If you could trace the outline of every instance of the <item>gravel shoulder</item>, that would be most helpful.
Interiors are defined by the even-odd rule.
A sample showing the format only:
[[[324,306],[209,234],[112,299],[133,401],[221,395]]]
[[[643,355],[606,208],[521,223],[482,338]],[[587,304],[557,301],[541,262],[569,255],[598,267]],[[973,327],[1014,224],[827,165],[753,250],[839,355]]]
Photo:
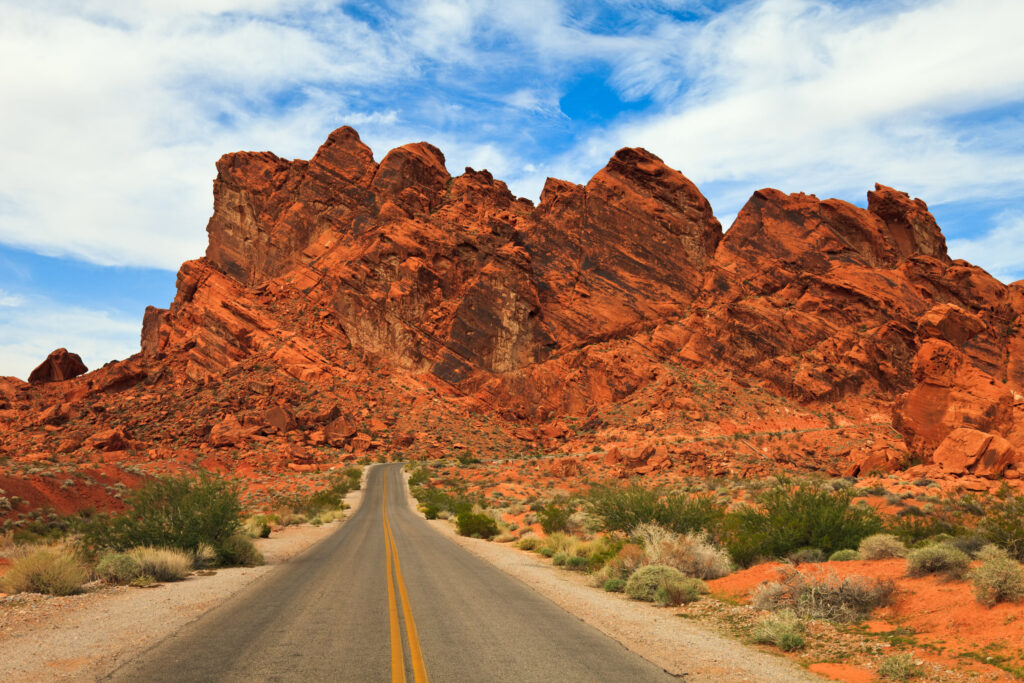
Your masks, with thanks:
[[[152,588],[102,587],[76,596],[52,597],[35,594],[18,594],[0,598],[0,680],[29,682],[58,681],[91,681],[103,677],[143,651],[238,593],[337,530],[345,520],[319,526],[299,525],[276,530],[268,539],[256,539],[255,543],[264,555],[267,564],[259,567],[218,569],[212,574],[194,575],[182,582],[162,584]],[[346,498],[349,519],[358,507],[362,497],[362,490],[351,492]]]
[[[451,523],[441,520],[427,520],[435,530],[507,574],[521,581],[571,614],[621,643],[630,650],[675,676],[698,682],[752,681],[769,682],[820,681],[824,680],[789,661],[736,642],[681,618],[670,608],[660,608],[632,601],[619,594],[603,592],[589,585],[586,575],[561,570],[536,556],[513,546],[459,536]],[[409,504],[414,511],[418,503],[409,495]]]

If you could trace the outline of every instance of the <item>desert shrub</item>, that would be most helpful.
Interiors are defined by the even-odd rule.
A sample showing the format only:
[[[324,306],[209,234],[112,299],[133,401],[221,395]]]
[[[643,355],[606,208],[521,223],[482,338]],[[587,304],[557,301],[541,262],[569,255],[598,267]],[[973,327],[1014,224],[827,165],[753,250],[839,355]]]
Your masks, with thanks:
[[[886,526],[887,531],[902,541],[909,547],[914,547],[941,534],[947,534],[951,536],[962,534],[965,530],[956,523],[938,516],[903,516],[890,519]]]
[[[552,557],[552,564],[556,566],[563,566],[566,562],[570,555],[564,551],[560,551],[555,553]]]
[[[944,542],[949,545],[960,550],[973,558],[983,548],[991,543],[986,538],[978,534],[968,534],[950,538]]]
[[[983,536],[990,542],[1007,550],[1011,556],[1019,561],[1024,561],[1024,495],[1007,499],[990,507],[979,524],[978,529]]]
[[[431,477],[430,471],[426,466],[421,466],[411,471],[407,484],[411,488],[421,486],[429,482]]]
[[[754,592],[751,603],[759,609],[774,611],[789,609],[806,618],[817,618],[840,622],[858,621],[868,616],[872,610],[889,603],[895,591],[893,582],[858,576],[841,577],[831,572],[808,575],[792,569],[780,571],[780,580],[761,584]]]
[[[258,514],[260,515],[254,515],[246,519],[243,524],[243,532],[251,538],[268,538],[271,532],[271,527],[269,519],[266,515]]]
[[[197,569],[202,569],[214,566],[218,561],[218,555],[216,550],[209,544],[205,543],[201,543],[192,553],[193,566]]]
[[[778,613],[765,616],[759,620],[752,631],[751,636],[754,642],[773,645],[783,651],[788,652],[804,648],[806,627],[802,619],[793,611],[789,609],[782,609]]]
[[[703,529],[716,530],[724,516],[725,505],[717,501],[714,494],[693,495],[683,492],[666,492],[660,489],[649,489],[635,485],[624,488],[612,487],[594,487],[585,499],[589,510],[601,522],[601,528],[607,531],[619,531],[627,533],[644,523],[655,523],[676,533],[694,532]]]
[[[880,677],[886,680],[904,682],[921,675],[920,667],[915,660],[911,653],[901,653],[894,655],[888,656],[879,664],[878,671]]]
[[[841,561],[850,561],[859,560],[860,558],[858,551],[851,549],[843,549],[835,552],[829,556],[828,561],[832,562]]]
[[[602,583],[602,588],[607,592],[623,592],[626,584],[626,580],[619,578],[612,578]]]
[[[147,546],[130,549],[127,554],[140,566],[140,575],[147,575],[160,582],[180,581],[187,577],[193,569],[193,560],[191,554],[174,548],[158,548]]]
[[[226,539],[219,549],[218,558],[221,564],[232,566],[256,566],[264,564],[264,558],[248,536],[241,534],[236,534]]]
[[[607,536],[599,536],[591,540],[578,542],[573,549],[574,555],[582,558],[586,561],[585,568],[590,569],[597,569],[602,567],[615,557],[624,545],[624,541],[613,539]]]
[[[123,514],[111,518],[99,517],[85,528],[84,539],[87,545],[123,550],[139,546],[167,547],[193,551],[202,543],[207,543],[217,548],[239,530],[241,506],[238,485],[202,472],[196,479],[185,475],[152,479],[128,497],[128,510]]]
[[[576,555],[567,558],[564,563],[564,566],[569,569],[578,570],[586,570],[590,565],[588,558]]]
[[[88,572],[72,551],[61,547],[47,547],[37,549],[15,560],[0,579],[0,583],[6,592],[16,593],[21,592],[43,593],[58,596],[71,595],[80,592],[83,585],[89,578]]]
[[[624,590],[627,596],[633,599],[649,602],[654,602],[657,598],[657,589],[668,581],[679,582],[687,577],[674,568],[663,565],[649,565],[639,569],[630,576],[626,583]]]
[[[553,502],[545,506],[537,512],[537,517],[543,531],[547,534],[566,530],[572,513],[564,504]]]
[[[619,550],[595,575],[596,585],[603,585],[607,580],[614,579],[626,580],[639,568],[648,564],[648,560],[642,548],[634,544],[625,544]]]
[[[929,574],[943,574],[950,578],[963,578],[970,566],[971,558],[965,553],[951,546],[939,543],[912,550],[907,557],[907,575],[912,576],[921,576]]]
[[[314,518],[327,511],[343,509],[345,496],[351,491],[360,489],[361,484],[362,468],[355,466],[348,466],[342,470],[331,474],[326,487],[305,497],[296,496],[286,500],[286,504],[296,513],[304,515],[310,518]]]
[[[656,524],[648,523],[635,528],[632,535],[642,542],[647,561],[652,564],[662,564],[676,568],[686,574],[703,579],[713,579],[728,575],[731,571],[731,561],[727,551],[712,545],[705,530],[679,535]]]
[[[485,539],[490,539],[498,534],[498,526],[494,519],[484,514],[476,513],[469,511],[465,511],[458,514],[457,519],[457,533],[461,535]]]
[[[992,606],[1000,602],[1016,602],[1024,600],[1024,567],[1012,559],[1001,549],[997,549],[993,546],[988,546],[979,552],[979,556],[984,556],[981,565],[970,572],[970,578],[977,600],[984,605]]]
[[[821,549],[817,548],[805,547],[792,552],[786,558],[796,564],[807,564],[820,563],[825,561],[825,554]]]
[[[478,500],[466,495],[461,491],[446,491],[439,488],[430,488],[423,486],[419,486],[410,490],[417,500],[427,519],[438,519],[445,513],[457,516],[463,513],[472,513]]]
[[[747,567],[759,558],[782,557],[795,550],[806,547],[818,548],[827,554],[856,545],[860,540],[881,530],[881,520],[871,508],[851,505],[852,489],[836,490],[807,483],[793,484],[786,479],[759,495],[756,506],[744,505],[727,515],[724,522],[727,547],[735,562]]]
[[[661,606],[677,606],[690,603],[698,600],[701,594],[708,592],[705,584],[698,578],[685,577],[681,579],[666,578],[655,590],[654,601]]]
[[[906,557],[907,548],[898,538],[890,534],[881,533],[869,536],[861,540],[858,551],[861,560],[875,560]]]
[[[523,537],[519,540],[518,547],[521,549],[528,551],[533,551],[540,547],[543,540],[536,536],[529,535]]]
[[[95,573],[98,578],[110,584],[121,585],[129,584],[143,573],[142,567],[138,561],[128,553],[112,551],[108,551],[100,556],[95,567]]]

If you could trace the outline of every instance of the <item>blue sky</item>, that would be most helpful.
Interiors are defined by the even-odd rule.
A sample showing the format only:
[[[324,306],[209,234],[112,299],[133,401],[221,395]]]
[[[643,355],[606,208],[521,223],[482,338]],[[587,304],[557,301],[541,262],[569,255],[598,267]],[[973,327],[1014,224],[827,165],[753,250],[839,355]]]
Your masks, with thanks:
[[[215,161],[224,151],[269,149],[284,157],[309,158],[332,129],[352,124],[380,158],[393,146],[426,139],[443,149],[453,174],[468,166],[489,169],[520,195],[535,199],[548,175],[584,183],[620,146],[645,146],[698,183],[726,227],[753,191],[765,186],[843,198],[861,205],[876,180],[926,199],[946,233],[952,254],[983,266],[1007,283],[1024,277],[1024,106],[1024,4],[1016,0],[888,0],[882,3],[805,0],[706,1],[679,0],[330,2],[323,0],[75,0],[0,0],[0,300],[0,373],[23,377],[57,345],[79,352],[90,367],[135,353],[145,305],[168,306],[180,262],[204,253]]]

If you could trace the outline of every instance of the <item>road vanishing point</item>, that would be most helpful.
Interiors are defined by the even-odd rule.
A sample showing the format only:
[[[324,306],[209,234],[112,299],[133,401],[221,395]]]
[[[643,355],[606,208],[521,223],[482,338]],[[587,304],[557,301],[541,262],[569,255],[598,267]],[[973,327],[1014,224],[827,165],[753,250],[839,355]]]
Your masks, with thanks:
[[[371,467],[359,509],[334,534],[114,671],[108,681],[298,681],[421,682],[472,681],[590,681],[613,682],[670,681],[673,677],[440,534],[409,507],[400,463]]]

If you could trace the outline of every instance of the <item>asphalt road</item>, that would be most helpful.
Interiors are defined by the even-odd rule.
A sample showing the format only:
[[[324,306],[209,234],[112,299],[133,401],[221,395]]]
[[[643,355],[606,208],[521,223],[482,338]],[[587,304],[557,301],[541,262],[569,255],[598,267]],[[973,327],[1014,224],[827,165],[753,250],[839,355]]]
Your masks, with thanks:
[[[400,464],[372,468],[360,508],[338,531],[268,576],[115,671],[109,680],[122,681],[539,681],[668,681],[674,678],[433,530],[407,506]]]

